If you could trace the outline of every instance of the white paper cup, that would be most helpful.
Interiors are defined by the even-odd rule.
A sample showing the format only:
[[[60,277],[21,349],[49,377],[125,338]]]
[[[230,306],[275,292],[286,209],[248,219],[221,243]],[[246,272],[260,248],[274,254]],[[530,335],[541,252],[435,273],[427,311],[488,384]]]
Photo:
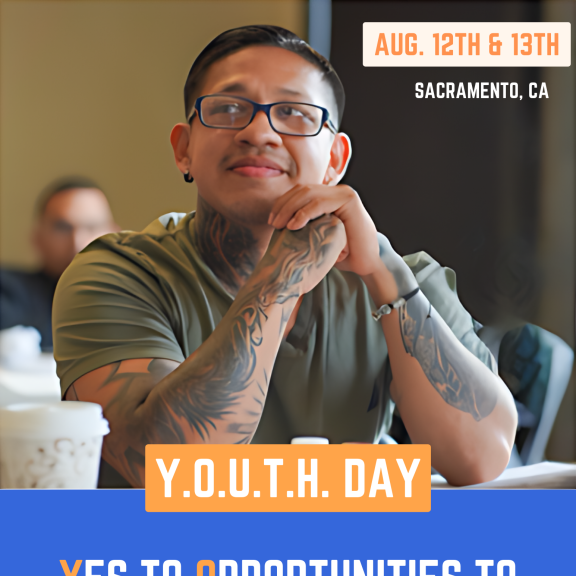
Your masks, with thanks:
[[[291,444],[297,444],[308,445],[313,444],[317,445],[322,444],[329,444],[329,439],[322,437],[296,437],[291,440]]]
[[[14,404],[0,409],[0,488],[64,488],[83,489],[96,488],[97,484],[103,436],[109,433],[108,422],[103,418],[101,405],[76,401],[41,404]]]

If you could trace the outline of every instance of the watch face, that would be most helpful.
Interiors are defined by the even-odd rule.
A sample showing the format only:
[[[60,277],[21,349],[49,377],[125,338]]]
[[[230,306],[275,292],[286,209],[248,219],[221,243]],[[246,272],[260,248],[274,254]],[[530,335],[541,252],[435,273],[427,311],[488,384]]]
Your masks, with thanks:
[[[393,309],[389,304],[385,304],[382,306],[377,310],[373,312],[372,311],[372,316],[377,322],[384,315],[385,315],[389,314],[392,310]]]

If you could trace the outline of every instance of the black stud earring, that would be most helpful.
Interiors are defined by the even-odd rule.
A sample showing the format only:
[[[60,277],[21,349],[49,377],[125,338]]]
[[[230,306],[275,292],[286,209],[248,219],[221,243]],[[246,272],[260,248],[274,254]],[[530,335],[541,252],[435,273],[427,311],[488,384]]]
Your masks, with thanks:
[[[184,180],[188,183],[192,183],[194,180],[193,176],[190,175],[188,170],[184,174]]]

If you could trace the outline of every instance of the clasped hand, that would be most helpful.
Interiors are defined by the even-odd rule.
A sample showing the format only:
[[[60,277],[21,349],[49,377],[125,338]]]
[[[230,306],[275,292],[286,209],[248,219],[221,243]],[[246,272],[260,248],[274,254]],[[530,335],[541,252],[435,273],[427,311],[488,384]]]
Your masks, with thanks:
[[[325,185],[297,185],[288,191],[275,202],[267,223],[277,229],[299,230],[305,226],[308,222],[325,214],[333,214],[341,220],[344,225],[347,243],[337,259],[336,267],[341,270],[353,272],[363,277],[375,273],[382,264],[379,255],[379,248],[376,227],[355,190],[346,185],[329,186]]]

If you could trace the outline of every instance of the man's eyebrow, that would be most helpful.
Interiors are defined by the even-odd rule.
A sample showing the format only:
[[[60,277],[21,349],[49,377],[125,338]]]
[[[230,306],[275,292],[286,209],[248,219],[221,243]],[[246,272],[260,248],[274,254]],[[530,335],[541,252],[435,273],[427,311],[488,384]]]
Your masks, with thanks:
[[[244,84],[240,83],[237,82],[226,86],[218,91],[217,93],[224,93],[241,92],[245,92],[246,88]]]
[[[228,85],[218,91],[218,93],[232,93],[236,92],[245,93],[247,90],[246,86],[243,83],[237,82]],[[279,93],[294,96],[300,96],[304,95],[299,91],[285,87],[277,89]]]

